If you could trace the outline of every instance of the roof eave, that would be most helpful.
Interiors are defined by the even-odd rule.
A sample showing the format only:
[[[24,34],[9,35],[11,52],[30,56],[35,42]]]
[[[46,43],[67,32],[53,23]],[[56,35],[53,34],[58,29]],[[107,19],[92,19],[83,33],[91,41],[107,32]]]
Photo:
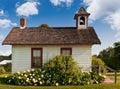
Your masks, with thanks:
[[[101,42],[96,42],[98,43],[56,43],[58,44],[51,43],[47,44],[49,43],[45,44],[44,42],[43,44],[37,43],[25,43],[27,44],[21,43],[2,43],[2,45],[90,45],[101,44]]]

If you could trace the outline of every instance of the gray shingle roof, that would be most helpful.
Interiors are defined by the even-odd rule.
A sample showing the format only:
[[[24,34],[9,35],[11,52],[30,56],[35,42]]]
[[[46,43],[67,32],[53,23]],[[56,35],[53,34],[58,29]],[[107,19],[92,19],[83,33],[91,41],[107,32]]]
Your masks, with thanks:
[[[49,28],[43,27],[26,27],[25,29],[21,29],[18,27],[14,27],[5,39],[2,44],[5,45],[22,44],[20,45],[30,44],[28,45],[33,44],[47,45],[54,44],[99,44],[101,43],[98,37],[95,32],[93,27],[88,27],[88,29],[83,29],[79,30],[75,27],[47,27]]]

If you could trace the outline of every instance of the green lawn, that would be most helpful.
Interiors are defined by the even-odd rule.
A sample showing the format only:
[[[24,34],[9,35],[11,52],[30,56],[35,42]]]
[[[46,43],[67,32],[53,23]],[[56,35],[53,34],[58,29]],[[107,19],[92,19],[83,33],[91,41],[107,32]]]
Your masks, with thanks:
[[[120,89],[120,75],[116,78],[118,79],[117,84],[97,84],[82,86],[18,86],[10,85],[0,84],[0,89]],[[5,78],[2,77],[7,75],[5,73],[4,75],[0,75],[0,78],[1,80]]]
[[[100,84],[102,85],[94,85],[80,86],[20,86],[6,85],[0,85],[0,89],[120,89],[120,84],[112,84],[106,85]]]

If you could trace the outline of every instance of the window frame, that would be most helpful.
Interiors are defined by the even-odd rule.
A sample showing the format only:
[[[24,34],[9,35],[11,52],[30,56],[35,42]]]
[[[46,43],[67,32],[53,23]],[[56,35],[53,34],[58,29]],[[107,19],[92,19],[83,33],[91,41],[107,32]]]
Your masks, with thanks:
[[[31,48],[31,68],[42,68],[42,64],[43,52],[42,48]],[[33,54],[34,50],[40,50],[41,51],[40,56],[41,54],[40,61],[40,66],[34,66],[33,63],[34,59],[33,58]]]
[[[62,52],[62,50],[70,50],[70,55],[69,56],[73,55],[72,54],[72,48],[61,48],[61,53],[60,51],[61,55],[63,55]]]

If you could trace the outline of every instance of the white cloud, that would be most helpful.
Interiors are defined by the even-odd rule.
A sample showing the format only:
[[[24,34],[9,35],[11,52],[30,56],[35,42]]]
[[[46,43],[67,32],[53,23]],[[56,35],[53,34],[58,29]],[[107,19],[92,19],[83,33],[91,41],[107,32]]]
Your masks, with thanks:
[[[4,10],[0,10],[0,16],[3,16],[4,14]]]
[[[17,2],[17,6],[16,4],[17,8],[16,11],[19,16],[27,16],[27,17],[31,15],[35,15],[39,13],[37,12],[39,12],[37,6],[41,3],[33,1],[29,1],[25,3],[23,3],[23,4],[19,6]]]
[[[90,19],[95,20],[101,18],[103,16],[109,15],[109,13],[114,12],[114,11],[119,9],[120,3],[120,1],[118,0],[84,0],[83,2],[88,6],[87,10],[90,14],[91,13]]]
[[[0,55],[2,55],[9,56],[11,53],[11,51],[9,50],[4,51],[6,50],[0,50]]]
[[[1,42],[4,38],[3,35],[0,34],[0,40]]]
[[[6,28],[10,26],[16,26],[17,24],[12,22],[8,19],[0,19],[0,27],[2,28]]]
[[[60,4],[64,3],[68,6],[70,6],[72,4],[73,0],[50,0],[51,3],[56,6],[58,5],[62,5]]]
[[[87,10],[90,14],[91,12],[90,19],[90,20],[94,21],[98,19],[102,19],[104,21],[108,24],[109,24],[112,29],[115,30],[116,30],[117,34],[115,36],[116,39],[119,40],[120,40],[120,0],[84,0],[83,2],[88,6]]]
[[[110,24],[112,29],[119,30],[120,30],[120,10],[116,10],[116,12],[112,13],[111,13],[107,16],[106,16],[105,20],[106,20],[108,24]]]

